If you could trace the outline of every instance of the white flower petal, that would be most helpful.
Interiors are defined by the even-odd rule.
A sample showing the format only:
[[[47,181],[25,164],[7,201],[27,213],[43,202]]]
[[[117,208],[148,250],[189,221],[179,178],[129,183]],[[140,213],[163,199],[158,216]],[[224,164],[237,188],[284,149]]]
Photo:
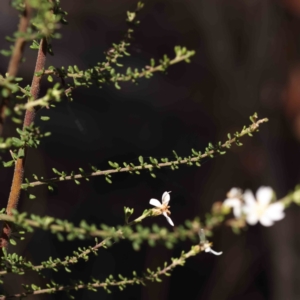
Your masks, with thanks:
[[[273,196],[273,192],[272,188],[268,187],[261,187],[257,190],[256,194],[257,200],[259,204],[264,205],[268,205],[271,201]]]
[[[149,203],[154,206],[157,207],[161,207],[162,205],[159,200],[155,199],[150,199],[150,202]]]
[[[168,216],[166,212],[163,213],[163,214],[166,218],[168,222],[171,226],[174,226],[174,224],[170,217]]]
[[[224,252],[217,252],[213,250],[210,248],[208,249],[211,251],[208,251],[215,255],[220,255]]]
[[[241,204],[242,204],[240,200],[236,198],[229,198],[224,201],[223,205],[231,208],[232,206],[233,210],[233,213],[236,218],[240,218],[241,216],[241,208],[242,210]]]
[[[249,205],[250,204],[244,204],[244,206],[242,206],[242,210],[243,212],[246,216],[250,214],[257,214],[258,212],[258,207],[259,209],[257,202],[254,203]]]
[[[231,188],[231,190],[227,193],[227,197],[230,198],[240,198],[242,194],[242,190],[239,188]]]
[[[243,195],[243,197],[245,201],[246,205],[252,206],[257,204],[253,194],[250,190],[246,190]]]
[[[284,206],[281,202],[277,202],[272,204],[267,208],[266,215],[268,215],[272,220],[277,221],[283,219],[285,215],[284,212]]]
[[[233,213],[235,217],[235,218],[239,219],[241,216],[242,212],[242,208],[241,206],[237,206],[233,208]]]
[[[257,216],[256,212],[251,212],[246,215],[246,220],[249,225],[253,225],[257,224],[258,220],[258,214]]]
[[[256,206],[250,206],[244,205],[242,208],[243,213],[246,215],[253,213],[255,213],[256,209]]]
[[[259,220],[259,221],[261,224],[262,225],[268,227],[273,225],[274,223],[270,217],[265,214],[261,216]]]
[[[213,250],[208,246],[209,247],[206,247],[204,251],[207,252],[209,252],[215,255],[220,255],[224,252],[217,252]]]
[[[234,207],[241,204],[241,201],[237,198],[230,198],[226,199],[223,203],[223,205],[230,207]]]
[[[168,204],[170,200],[170,197],[169,192],[164,192],[162,196],[162,203],[164,204]]]

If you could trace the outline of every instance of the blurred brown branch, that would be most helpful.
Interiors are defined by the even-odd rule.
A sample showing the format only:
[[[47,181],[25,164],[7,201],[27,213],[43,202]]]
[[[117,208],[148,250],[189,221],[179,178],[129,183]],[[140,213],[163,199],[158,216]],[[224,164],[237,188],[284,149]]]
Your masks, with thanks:
[[[24,155],[22,158],[18,158],[15,164],[15,168],[12,183],[11,189],[7,206],[6,211],[7,215],[12,215],[12,210],[17,208],[21,190],[21,186],[23,181],[24,175],[24,168],[26,157],[26,146],[24,150]],[[40,71],[45,67],[47,48],[47,43],[46,38],[43,38],[40,43],[34,74]],[[4,223],[2,231],[0,243],[0,247],[4,247],[7,248],[9,239],[11,232],[11,228],[8,223]],[[33,98],[33,99],[37,99],[39,94],[41,81],[42,77],[33,75],[33,80],[31,86],[30,92]],[[25,115],[23,124],[23,128],[24,128],[32,124],[35,118],[36,113],[35,109],[27,109]]]
[[[7,72],[9,76],[16,76],[18,72],[19,66],[22,59],[23,54],[26,43],[26,40],[21,36],[16,39],[11,57],[9,63]],[[18,30],[19,33],[25,33],[30,24],[31,12],[31,8],[28,4],[27,6],[25,1],[25,7],[20,19]],[[6,115],[5,113],[9,102],[9,98],[4,98],[0,104],[0,135],[2,135]]]

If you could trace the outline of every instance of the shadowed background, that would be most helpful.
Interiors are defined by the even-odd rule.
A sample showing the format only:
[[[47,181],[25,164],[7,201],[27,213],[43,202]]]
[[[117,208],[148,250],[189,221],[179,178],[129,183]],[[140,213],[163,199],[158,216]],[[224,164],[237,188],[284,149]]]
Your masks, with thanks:
[[[98,224],[103,223],[113,226],[123,223],[123,206],[135,207],[135,217],[148,207],[150,198],[160,198],[164,191],[171,191],[171,212],[175,226],[197,216],[203,218],[214,202],[224,200],[229,189],[235,186],[256,190],[260,185],[271,185],[279,197],[284,196],[299,180],[300,99],[299,28],[300,4],[295,0],[268,1],[200,0],[157,1],[149,0],[137,18],[142,21],[134,35],[135,39],[130,49],[131,57],[124,59],[125,66],[141,68],[149,63],[150,58],[159,59],[164,53],[172,57],[174,45],[181,45],[197,51],[190,64],[182,63],[171,67],[166,75],[159,73],[149,80],[143,79],[136,85],[128,83],[121,85],[121,91],[108,86],[102,88],[78,89],[74,92],[74,103],[64,101],[52,110],[43,109],[39,114],[51,116],[50,121],[39,123],[43,130],[52,132],[52,136],[43,140],[39,149],[30,149],[26,167],[26,178],[33,173],[46,178],[53,176],[52,167],[69,172],[80,167],[87,169],[89,162],[103,170],[109,168],[107,160],[138,162],[138,156],[169,157],[174,149],[180,156],[189,155],[191,147],[202,151],[209,142],[224,140],[228,132],[235,132],[250,123],[248,117],[254,113],[271,120],[252,138],[244,138],[242,148],[233,147],[226,155],[206,161],[201,168],[183,166],[176,173],[168,169],[159,171],[155,180],[145,171],[139,177],[128,174],[117,174],[112,177],[113,185],[107,184],[103,177],[96,177],[78,186],[73,182],[59,183],[53,193],[43,186],[34,189],[37,199],[29,201],[24,194],[18,210],[38,214],[64,218],[77,224],[82,219]],[[206,253],[189,259],[184,267],[175,269],[173,276],[164,278],[162,283],[149,283],[147,287],[130,286],[121,293],[117,290],[110,296],[100,289],[97,293],[82,291],[74,293],[76,299],[210,299],[215,300],[258,299],[291,300],[300,298],[299,221],[299,208],[294,206],[287,211],[287,217],[270,228],[255,226],[236,236],[229,228],[217,228],[213,238],[214,250],[224,252],[220,258]],[[104,59],[104,52],[121,39],[126,30],[125,11],[134,9],[136,1],[70,1],[62,1],[62,6],[68,13],[69,25],[61,27],[62,39],[53,41],[54,57],[47,57],[47,66],[61,67],[75,64],[84,69]],[[106,250],[100,250],[97,257],[92,256],[87,263],[81,262],[71,268],[73,272],[67,276],[65,272],[46,272],[46,278],[51,278],[60,283],[68,283],[70,279],[82,278],[86,281],[92,276],[103,280],[110,274],[122,274],[129,277],[134,269],[140,273],[147,268],[153,269],[188,249],[191,243],[179,243],[172,251],[160,246],[151,248],[144,245],[139,252],[133,251],[130,244],[124,241]],[[49,257],[64,257],[80,246],[91,246],[94,241],[74,242],[59,242],[50,233],[38,231],[16,247],[17,251],[37,264]],[[9,47],[3,38],[17,29],[18,15],[4,0],[0,5],[0,49]],[[34,273],[23,277],[11,277],[4,288],[10,293],[20,292],[20,283],[34,283],[44,286],[48,280],[38,279]],[[25,52],[26,62],[20,67],[19,76],[24,77],[24,85],[31,83],[37,53],[27,47]],[[3,169],[0,173],[1,187],[1,207],[6,206],[13,169]],[[29,299],[66,299],[64,292],[54,295],[35,296]],[[168,226],[163,216],[145,221],[144,225],[158,224]],[[15,125],[8,123],[3,133],[7,136],[15,134]],[[0,73],[6,72],[8,59],[0,56]],[[48,85],[45,80],[41,96]]]

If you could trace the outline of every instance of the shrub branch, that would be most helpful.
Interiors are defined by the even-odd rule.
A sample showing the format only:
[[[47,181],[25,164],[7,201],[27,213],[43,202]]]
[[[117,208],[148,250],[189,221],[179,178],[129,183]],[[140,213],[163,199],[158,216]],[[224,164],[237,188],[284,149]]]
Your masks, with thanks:
[[[14,77],[16,76],[21,62],[24,50],[26,44],[26,40],[23,36],[19,36],[16,40],[14,45],[12,54],[9,63],[7,72],[9,76],[13,76]],[[20,33],[26,33],[28,26],[29,28],[31,13],[31,7],[25,2],[25,7],[20,19],[18,31]],[[7,106],[8,106],[9,99],[8,98],[4,98],[1,103],[0,106],[0,133],[2,134],[3,130],[3,126],[5,121],[6,114],[5,114]]]
[[[256,121],[248,127],[243,129],[240,133],[237,133],[235,137],[229,139],[218,147],[218,149],[209,150],[201,155],[195,157],[182,159],[154,164],[149,164],[145,163],[139,166],[128,165],[122,168],[117,166],[116,168],[102,171],[98,170],[94,172],[85,173],[67,176],[61,176],[48,179],[25,183],[22,187],[26,189],[29,187],[34,187],[46,184],[70,180],[76,180],[90,177],[99,176],[108,176],[114,173],[129,172],[131,173],[138,172],[141,170],[147,170],[147,169],[151,171],[155,168],[169,167],[176,166],[184,164],[189,164],[198,162],[202,159],[207,157],[211,157],[219,152],[220,150],[219,148],[225,149],[229,148],[232,144],[239,142],[239,138],[246,135],[250,135],[254,132],[257,131],[260,125],[268,121],[269,119],[265,118]]]
[[[134,275],[134,277],[130,279],[124,278],[123,276],[119,275],[120,280],[115,280],[112,275],[103,282],[94,279],[91,283],[78,283],[64,286],[56,284],[53,282],[47,286],[53,286],[44,289],[34,286],[34,289],[32,289],[32,285],[24,288],[27,290],[26,292],[8,296],[0,296],[0,300],[3,300],[13,298],[21,298],[25,297],[29,295],[36,295],[54,293],[61,291],[66,291],[83,289],[87,289],[91,290],[96,291],[97,288],[103,288],[110,293],[109,287],[119,287],[122,291],[127,285],[131,285],[140,284],[145,285],[147,281],[155,281],[159,282],[162,281],[160,278],[161,275],[170,276],[169,272],[173,270],[175,267],[184,265],[186,260],[191,257],[196,255],[201,252],[201,247],[197,245],[193,247],[186,253],[182,252],[180,257],[176,258],[172,258],[172,262],[168,264],[166,262],[163,268],[157,268],[157,271],[147,270],[148,274],[144,274],[144,276],[139,277]]]
[[[7,215],[10,216],[12,215],[12,210],[16,209],[18,204],[19,199],[24,176],[24,168],[26,157],[26,145],[24,148],[24,153],[23,157],[19,157],[16,162],[13,177],[11,189],[6,210]],[[38,72],[44,69],[46,60],[47,47],[47,43],[46,38],[43,38],[40,43],[36,64],[35,68],[35,72]],[[11,229],[9,223],[5,222],[3,226],[1,235],[0,244],[0,248],[7,248],[9,238],[11,233]],[[37,99],[39,94],[41,81],[41,77],[35,76],[34,74],[31,86],[30,92],[33,98]],[[23,130],[34,122],[36,112],[35,109],[27,109],[25,115],[23,125]]]

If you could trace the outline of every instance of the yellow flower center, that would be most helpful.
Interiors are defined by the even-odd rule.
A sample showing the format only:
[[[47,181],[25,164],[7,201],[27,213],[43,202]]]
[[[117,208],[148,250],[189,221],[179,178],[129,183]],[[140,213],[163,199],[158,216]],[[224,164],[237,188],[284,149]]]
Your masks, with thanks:
[[[160,215],[164,213],[164,212],[167,213],[168,216],[170,216],[171,212],[170,213],[169,208],[171,207],[166,204],[162,204],[160,207],[154,208],[153,209],[153,210],[155,214],[156,215]]]

